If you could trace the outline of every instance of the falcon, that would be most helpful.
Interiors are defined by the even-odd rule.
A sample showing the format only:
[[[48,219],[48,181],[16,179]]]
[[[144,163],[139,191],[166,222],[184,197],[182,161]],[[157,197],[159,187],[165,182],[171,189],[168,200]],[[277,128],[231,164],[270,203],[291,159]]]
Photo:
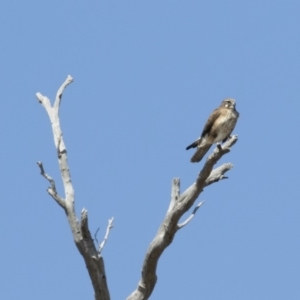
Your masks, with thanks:
[[[194,154],[191,159],[191,162],[200,162],[203,157],[214,143],[225,142],[230,136],[236,124],[239,114],[235,108],[235,100],[231,98],[227,98],[223,100],[220,106],[212,112],[207,121],[200,137],[186,148],[186,150],[193,148],[197,148]]]

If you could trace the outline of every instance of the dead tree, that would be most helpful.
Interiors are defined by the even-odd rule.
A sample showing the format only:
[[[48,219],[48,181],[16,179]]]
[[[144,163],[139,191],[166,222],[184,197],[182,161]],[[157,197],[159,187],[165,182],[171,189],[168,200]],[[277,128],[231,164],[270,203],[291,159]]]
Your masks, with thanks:
[[[67,152],[60,126],[59,113],[63,91],[74,79],[69,75],[58,91],[53,106],[47,97],[37,93],[36,96],[48,114],[52,127],[54,142],[57,152],[59,167],[62,178],[64,189],[64,198],[57,193],[55,182],[45,171],[42,162],[37,162],[42,176],[48,180],[50,185],[47,190],[48,193],[65,212],[70,226],[75,244],[84,260],[93,286],[95,300],[109,300],[110,296],[105,273],[104,260],[101,252],[107,240],[110,230],[113,226],[113,218],[109,219],[105,237],[101,243],[95,243],[90,232],[88,225],[88,213],[86,209],[82,209],[80,219],[78,221],[75,211],[74,191],[67,159]],[[237,140],[237,136],[231,136],[222,146],[216,147],[212,154],[208,158],[193,184],[182,193],[180,193],[180,178],[174,178],[172,182],[171,199],[169,207],[165,217],[160,226],[156,235],[150,244],[145,256],[142,268],[141,278],[136,289],[128,296],[127,300],[144,300],[149,299],[154,289],[157,279],[156,272],[158,261],[163,252],[172,242],[177,231],[189,223],[203,203],[203,201],[196,205],[191,214],[186,220],[180,223],[180,219],[194,204],[196,200],[205,187],[220,180],[227,178],[224,174],[234,166],[230,163],[226,163],[214,169],[214,166],[224,154],[228,153]]]

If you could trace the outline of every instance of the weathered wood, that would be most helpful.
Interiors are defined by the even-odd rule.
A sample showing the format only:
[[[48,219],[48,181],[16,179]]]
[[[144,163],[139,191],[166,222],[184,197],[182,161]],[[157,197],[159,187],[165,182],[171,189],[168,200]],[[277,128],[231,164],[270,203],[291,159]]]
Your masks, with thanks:
[[[63,92],[68,85],[73,82],[73,78],[69,75],[65,81],[59,89],[53,106],[51,106],[50,100],[46,97],[38,93],[36,95],[39,101],[45,109],[49,116],[52,127],[54,142],[57,152],[59,167],[62,178],[64,188],[65,196],[64,198],[58,195],[55,186],[55,182],[44,170],[43,162],[37,162],[41,171],[41,175],[49,181],[50,185],[47,191],[53,198],[64,210],[67,216],[70,228],[72,232],[74,241],[85,262],[87,269],[93,285],[95,300],[110,300],[110,296],[107,284],[104,262],[101,252],[108,237],[109,228],[112,228],[112,224],[113,218],[110,220],[108,232],[107,232],[101,248],[97,249],[89,230],[88,223],[88,214],[87,210],[83,209],[81,215],[80,223],[76,217],[75,208],[74,188],[72,184],[70,171],[67,160],[67,150],[63,138],[63,134],[60,126],[59,111]]]
[[[179,224],[180,219],[192,206],[203,190],[204,187],[218,181],[227,178],[223,175],[234,166],[228,163],[221,166],[213,170],[213,167],[222,156],[230,151],[230,147],[234,145],[237,140],[237,136],[233,136],[220,148],[216,147],[213,153],[208,158],[202,169],[199,173],[195,182],[180,195],[180,182],[179,178],[173,179],[172,184],[171,201],[166,215],[156,235],[150,244],[145,256],[143,264],[141,277],[137,289],[130,294],[127,300],[146,300],[151,296],[157,281],[156,271],[159,258],[167,247],[171,244],[177,231],[191,221],[199,207],[203,204],[203,201],[198,204],[194,209],[191,215],[184,222]]]

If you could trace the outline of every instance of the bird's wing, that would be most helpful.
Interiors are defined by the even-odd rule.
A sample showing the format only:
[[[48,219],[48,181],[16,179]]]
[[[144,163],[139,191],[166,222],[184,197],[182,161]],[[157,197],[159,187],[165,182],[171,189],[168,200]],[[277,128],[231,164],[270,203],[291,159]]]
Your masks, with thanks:
[[[222,108],[221,110],[219,106],[219,108],[215,109],[210,116],[207,121],[202,132],[201,137],[204,137],[211,129],[214,123],[221,114],[222,112]]]

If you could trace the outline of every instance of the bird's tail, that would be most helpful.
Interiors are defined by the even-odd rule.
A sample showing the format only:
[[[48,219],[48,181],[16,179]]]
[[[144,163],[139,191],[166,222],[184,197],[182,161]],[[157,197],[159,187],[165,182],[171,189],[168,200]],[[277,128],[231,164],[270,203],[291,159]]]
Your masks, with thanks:
[[[196,151],[193,156],[192,156],[190,161],[194,163],[195,162],[200,162],[201,160],[210,148],[211,146],[212,145],[207,143],[203,143],[199,145]]]
[[[188,150],[192,148],[194,148],[198,146],[200,141],[198,138],[197,140],[193,142],[193,143],[186,147],[186,150]]]

